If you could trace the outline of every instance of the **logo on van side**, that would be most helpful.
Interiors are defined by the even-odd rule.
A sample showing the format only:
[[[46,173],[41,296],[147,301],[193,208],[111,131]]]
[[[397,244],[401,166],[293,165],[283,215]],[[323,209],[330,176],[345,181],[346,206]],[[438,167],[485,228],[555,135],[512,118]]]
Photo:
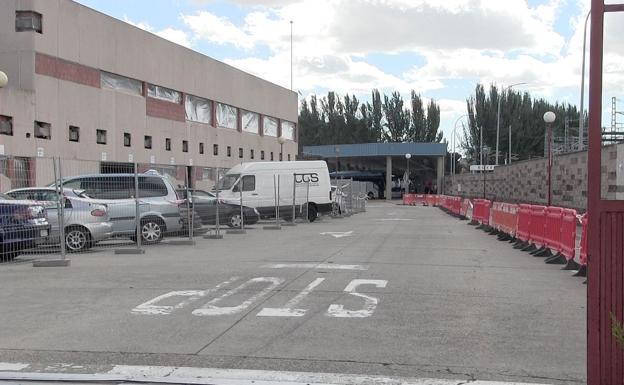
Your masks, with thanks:
[[[304,183],[318,183],[319,181],[318,174],[316,173],[306,173],[304,174],[295,174],[295,181],[297,184]]]

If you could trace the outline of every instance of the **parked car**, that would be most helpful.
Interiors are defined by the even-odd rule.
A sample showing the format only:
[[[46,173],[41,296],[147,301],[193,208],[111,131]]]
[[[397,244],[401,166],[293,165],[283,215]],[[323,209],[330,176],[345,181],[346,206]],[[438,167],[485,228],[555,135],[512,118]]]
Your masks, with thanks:
[[[173,183],[164,176],[154,171],[149,171],[138,175],[139,211],[141,240],[143,244],[152,244],[160,242],[165,234],[177,234],[189,226],[186,225],[188,215],[185,201],[177,195]],[[135,225],[136,207],[134,198],[135,184],[135,174],[95,174],[67,178],[62,181],[63,187],[76,191],[81,190],[80,196],[107,205],[110,219],[113,224],[113,237],[127,237],[136,241],[136,229]],[[196,223],[194,227],[200,227],[202,223]]]
[[[47,219],[44,207],[31,201],[24,201],[8,199],[4,196],[0,198],[0,261],[8,261],[12,260],[16,257],[24,250],[32,248],[43,242],[48,237],[50,230],[50,225]]]
[[[212,194],[203,190],[189,189],[191,197],[191,204],[196,213],[200,218],[202,224],[207,225],[212,225],[216,224],[216,218],[217,198]],[[241,206],[231,203],[227,203],[219,199],[219,222],[233,228],[237,228],[241,227]],[[257,223],[259,219],[259,213],[255,208],[243,206],[244,225]],[[178,195],[186,199],[186,189],[178,189]]]
[[[66,247],[69,252],[78,252],[88,249],[98,242],[110,238],[113,234],[113,224],[109,219],[107,206],[78,196],[80,192],[64,188],[63,197],[64,204],[63,211],[65,235],[64,233]],[[58,192],[53,188],[24,188],[11,190],[5,194],[17,199],[37,201],[45,207],[51,228],[50,233],[45,243],[50,244],[59,244],[61,239],[58,203],[59,199]]]

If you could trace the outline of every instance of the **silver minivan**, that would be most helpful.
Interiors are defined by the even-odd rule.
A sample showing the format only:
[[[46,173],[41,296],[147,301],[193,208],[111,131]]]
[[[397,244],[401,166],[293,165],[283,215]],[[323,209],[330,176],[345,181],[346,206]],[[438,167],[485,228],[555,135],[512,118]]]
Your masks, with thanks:
[[[152,244],[160,242],[166,233],[177,233],[186,228],[186,201],[177,196],[174,185],[165,177],[152,171],[138,175],[138,193],[139,201],[141,242],[145,244]],[[67,178],[63,180],[63,187],[83,191],[81,196],[106,205],[108,210],[110,220],[113,224],[113,236],[130,238],[136,241],[136,230],[135,226],[136,206],[134,198],[135,193],[135,174],[94,174]]]

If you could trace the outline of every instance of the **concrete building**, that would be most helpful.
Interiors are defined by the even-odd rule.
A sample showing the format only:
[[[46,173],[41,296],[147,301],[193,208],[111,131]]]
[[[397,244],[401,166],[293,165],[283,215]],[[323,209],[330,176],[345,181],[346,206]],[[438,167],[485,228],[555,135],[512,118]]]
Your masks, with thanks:
[[[304,146],[302,156],[307,157],[320,158],[327,161],[331,170],[341,172],[347,170],[370,171],[377,171],[384,174],[384,195],[387,200],[393,199],[393,190],[399,189],[398,196],[405,185],[401,184],[401,180],[409,169],[411,191],[421,193],[425,190],[426,186],[435,187],[436,191],[443,192],[444,162],[447,151],[446,143],[363,143],[361,144],[325,145],[315,146]],[[409,153],[409,159],[405,158]]]
[[[29,184],[43,182],[39,176],[37,162],[53,156],[91,162],[90,171],[105,170],[112,162],[139,163],[144,168],[154,165],[179,165],[194,166],[189,175],[194,180],[204,179],[204,169],[229,168],[243,161],[279,160],[281,147],[277,139],[280,135],[287,139],[283,146],[283,160],[295,160],[297,153],[297,136],[298,98],[295,92],[281,87],[69,0],[3,0],[0,5],[0,70],[8,74],[9,84],[0,90],[0,156],[9,156],[18,163],[3,166],[24,173]]]

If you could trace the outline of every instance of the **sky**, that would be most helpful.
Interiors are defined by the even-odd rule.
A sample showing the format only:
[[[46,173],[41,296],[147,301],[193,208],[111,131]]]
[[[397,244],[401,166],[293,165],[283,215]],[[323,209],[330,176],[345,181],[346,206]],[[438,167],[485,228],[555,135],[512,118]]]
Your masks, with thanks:
[[[412,89],[427,99],[433,99],[441,106],[441,127],[449,141],[454,127],[466,112],[466,99],[471,96],[477,83],[496,84],[502,87],[522,83],[514,88],[551,101],[579,105],[584,18],[590,7],[589,0],[229,0],[79,0],[80,3],[280,85],[290,89],[291,21],[293,42],[293,89],[305,97],[325,94],[329,91],[353,94],[367,101],[371,90],[375,88],[387,93],[398,91],[407,99]],[[624,77],[624,30],[623,15],[612,14],[606,16],[605,35],[605,75],[603,125],[610,125],[611,96],[621,97]]]

